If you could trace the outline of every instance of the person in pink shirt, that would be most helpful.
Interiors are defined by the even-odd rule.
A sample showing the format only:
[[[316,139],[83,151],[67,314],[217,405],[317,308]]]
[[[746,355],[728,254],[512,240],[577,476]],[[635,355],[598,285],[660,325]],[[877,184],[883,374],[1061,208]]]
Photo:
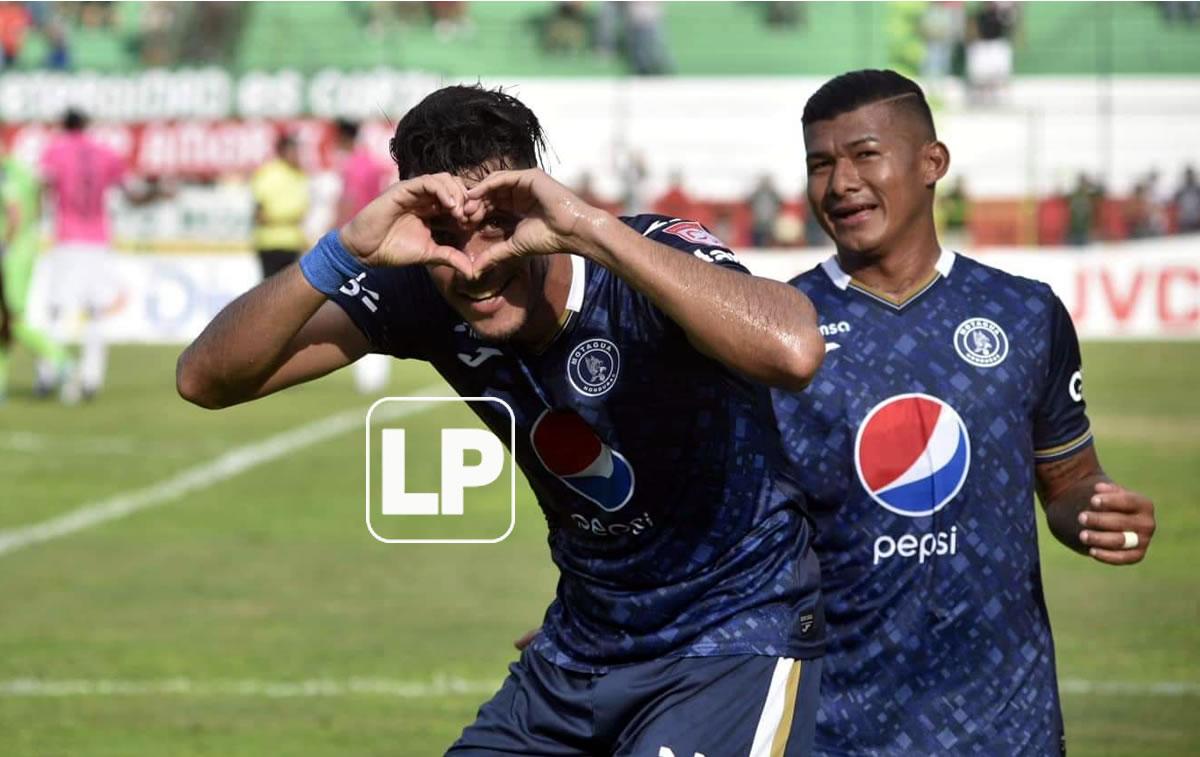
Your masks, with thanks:
[[[379,195],[392,178],[389,168],[365,145],[358,141],[359,126],[355,122],[339,118],[336,123],[338,148],[342,156],[338,172],[343,186],[337,209],[337,228],[342,227],[364,207]],[[378,393],[386,384],[390,375],[390,363],[387,355],[367,354],[354,363],[354,374],[356,386],[362,394]]]
[[[341,118],[336,123],[339,150],[343,155],[338,173],[342,183],[342,193],[338,204],[337,227],[343,226],[371,201],[377,197],[386,186],[390,177],[389,168],[366,146],[357,142],[359,127],[357,123]]]
[[[88,119],[81,111],[69,109],[62,122],[63,131],[52,139],[41,156],[40,166],[48,201],[54,217],[54,237],[52,249],[43,262],[51,282],[49,301],[52,331],[61,342],[82,342],[79,376],[64,385],[64,398],[73,399],[72,394],[90,398],[102,387],[107,361],[107,346],[102,325],[103,316],[115,303],[117,293],[111,269],[111,229],[107,206],[108,191],[120,187],[133,202],[144,198],[124,186],[128,170],[122,157],[87,134]]]

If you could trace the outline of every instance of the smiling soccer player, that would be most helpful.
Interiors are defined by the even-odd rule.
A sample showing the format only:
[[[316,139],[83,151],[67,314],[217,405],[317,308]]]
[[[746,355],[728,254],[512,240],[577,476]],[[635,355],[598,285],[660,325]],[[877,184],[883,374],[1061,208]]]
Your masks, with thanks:
[[[836,255],[791,282],[814,301],[829,339],[825,367],[806,392],[775,392],[781,434],[817,522],[829,634],[816,743],[821,755],[1057,754],[1064,745],[1052,640],[1041,585],[1033,491],[1042,499],[1051,531],[1065,546],[1117,566],[1141,561],[1156,527],[1151,501],[1108,480],[1100,467],[1085,411],[1079,348],[1068,312],[1047,285],[1001,272],[939,246],[933,219],[934,187],[949,169],[949,151],[937,138],[929,108],[918,85],[893,71],[848,72],[827,82],[808,101],[803,116],[810,207],[836,245]]]

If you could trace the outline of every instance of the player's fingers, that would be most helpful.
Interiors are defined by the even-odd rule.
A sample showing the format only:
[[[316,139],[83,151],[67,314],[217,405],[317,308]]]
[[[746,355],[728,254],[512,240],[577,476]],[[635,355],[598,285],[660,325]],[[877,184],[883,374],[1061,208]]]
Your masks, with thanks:
[[[474,267],[470,258],[461,251],[449,246],[437,246],[432,249],[427,258],[427,262],[437,265],[449,266],[468,279],[474,277]]]
[[[1106,512],[1084,511],[1079,514],[1078,522],[1086,528],[1101,531],[1120,532],[1128,530],[1137,531],[1151,531],[1153,526],[1153,520],[1140,513],[1131,514],[1122,512]]]
[[[468,191],[468,197],[478,199],[493,193],[498,187],[510,186],[519,180],[519,171],[500,170],[492,172]]]
[[[1096,511],[1104,511],[1130,513],[1142,512],[1152,509],[1152,504],[1148,498],[1135,492],[1122,490],[1115,492],[1094,494],[1089,501],[1089,509]]]
[[[491,268],[507,259],[517,256],[517,252],[507,240],[491,246],[476,256],[473,261],[474,278],[481,276]]]
[[[1122,487],[1113,482],[1107,481],[1099,481],[1094,486],[1094,493],[1107,493],[1116,492],[1122,490]]]
[[[1089,555],[1093,558],[1100,562],[1113,565],[1126,565],[1136,563],[1140,561],[1144,558],[1146,551],[1144,547],[1132,550],[1116,550],[1096,548],[1089,549]]]
[[[1095,548],[1118,551],[1125,551],[1125,531],[1106,531],[1085,529],[1080,534],[1080,540],[1086,546]],[[1144,549],[1149,540],[1149,536],[1134,529],[1126,529],[1138,535],[1138,545],[1137,549]]]

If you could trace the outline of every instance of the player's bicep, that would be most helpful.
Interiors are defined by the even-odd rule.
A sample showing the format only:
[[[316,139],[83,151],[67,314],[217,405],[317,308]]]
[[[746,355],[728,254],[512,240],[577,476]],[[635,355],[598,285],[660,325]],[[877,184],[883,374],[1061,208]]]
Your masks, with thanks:
[[[1044,506],[1056,500],[1061,494],[1080,482],[1091,477],[1104,475],[1094,446],[1086,446],[1070,456],[1035,464],[1035,480],[1038,497]]]
[[[254,396],[261,397],[291,386],[319,378],[356,361],[370,350],[367,338],[342,308],[331,302],[325,302],[292,339],[285,350],[285,360]]]

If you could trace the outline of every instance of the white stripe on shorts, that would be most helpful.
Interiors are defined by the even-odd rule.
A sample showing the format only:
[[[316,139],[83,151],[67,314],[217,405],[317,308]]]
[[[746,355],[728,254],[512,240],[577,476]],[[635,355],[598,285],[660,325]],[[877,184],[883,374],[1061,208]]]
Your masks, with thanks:
[[[793,669],[798,668],[801,663],[792,658],[779,658],[774,669],[761,716],[758,723],[750,751],[750,757],[771,757],[774,744],[781,724],[790,729],[792,719],[788,710],[789,705],[794,708],[796,694],[793,686],[788,685],[793,682]]]

